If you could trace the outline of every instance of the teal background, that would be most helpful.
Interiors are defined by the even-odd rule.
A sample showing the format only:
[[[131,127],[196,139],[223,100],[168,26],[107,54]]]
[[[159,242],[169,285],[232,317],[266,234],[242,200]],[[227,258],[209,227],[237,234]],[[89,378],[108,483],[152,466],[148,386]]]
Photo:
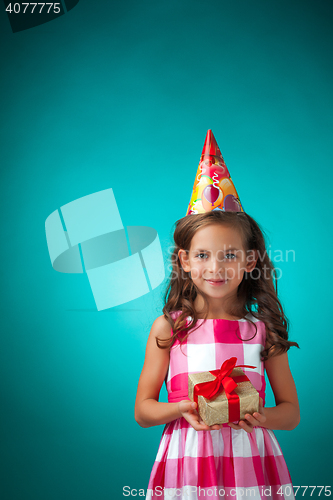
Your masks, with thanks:
[[[291,321],[290,338],[301,345],[288,353],[301,404],[301,424],[293,431],[275,431],[295,485],[332,485],[330,465],[332,448],[330,387],[332,339],[331,316],[332,241],[331,204],[332,176],[332,2],[325,1],[205,0],[118,2],[81,0],[72,11],[49,23],[13,35],[3,8],[0,14],[0,82],[1,220],[2,236],[0,273],[2,281],[0,370],[1,390],[1,498],[5,500],[100,500],[123,498],[122,486],[146,489],[163,427],[141,429],[135,422],[133,409],[137,384],[144,358],[145,343],[153,320],[161,313],[164,286],[132,302],[97,313],[87,276],[59,274],[52,269],[46,245],[44,223],[49,214],[62,205],[83,196],[112,186],[124,224],[156,227],[167,258],[174,221],[185,215],[207,129],[212,128],[246,211],[266,229],[271,250],[295,250],[295,261],[276,263],[283,273],[278,285],[282,302]],[[267,407],[275,403],[268,391]]]

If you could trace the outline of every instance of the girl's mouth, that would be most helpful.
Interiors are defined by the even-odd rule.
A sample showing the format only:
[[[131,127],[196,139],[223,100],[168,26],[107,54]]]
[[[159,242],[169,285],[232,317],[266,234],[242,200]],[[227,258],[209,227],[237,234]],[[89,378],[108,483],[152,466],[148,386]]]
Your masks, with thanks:
[[[219,286],[223,285],[226,281],[227,280],[206,280],[207,282],[208,283],[213,286]]]

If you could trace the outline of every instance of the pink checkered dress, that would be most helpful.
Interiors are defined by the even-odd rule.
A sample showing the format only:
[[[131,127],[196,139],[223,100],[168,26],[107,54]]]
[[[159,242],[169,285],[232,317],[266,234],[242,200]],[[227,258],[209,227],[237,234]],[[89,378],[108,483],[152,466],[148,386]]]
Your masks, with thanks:
[[[220,500],[226,497],[236,500],[247,498],[258,500],[274,499],[279,500],[294,498],[292,481],[280,447],[273,431],[258,426],[249,434],[244,429],[234,430],[227,423],[219,430],[196,432],[183,417],[166,424],[164,429],[157,455],[150,478],[146,499],[193,500],[208,498],[212,500]],[[237,356],[237,364],[254,365],[255,369],[243,369],[265,403],[265,388],[264,365],[260,358],[260,353],[265,344],[266,336],[264,323],[248,315],[256,324],[258,332],[251,341],[255,331],[254,326],[246,320],[237,321],[220,319],[199,320],[200,327],[189,335],[186,342],[180,346],[178,341],[171,347],[169,368],[166,382],[169,403],[188,399],[188,373],[213,370],[220,368],[224,360],[233,356]],[[180,310],[172,314],[174,319],[179,315]]]

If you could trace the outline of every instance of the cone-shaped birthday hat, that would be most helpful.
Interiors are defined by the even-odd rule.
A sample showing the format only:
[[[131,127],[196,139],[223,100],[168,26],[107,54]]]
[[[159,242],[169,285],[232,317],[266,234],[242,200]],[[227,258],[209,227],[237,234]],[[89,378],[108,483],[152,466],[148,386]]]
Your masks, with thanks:
[[[244,211],[227,167],[225,163],[218,145],[211,130],[208,130],[197,172],[190,201],[186,215],[197,213],[202,213],[214,210],[242,212]]]

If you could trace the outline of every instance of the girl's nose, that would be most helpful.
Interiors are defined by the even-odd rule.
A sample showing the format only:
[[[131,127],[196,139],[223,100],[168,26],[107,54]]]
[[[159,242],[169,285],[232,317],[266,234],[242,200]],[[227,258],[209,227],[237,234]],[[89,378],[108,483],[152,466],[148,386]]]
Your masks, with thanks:
[[[212,258],[209,266],[212,273],[217,274],[221,271],[222,271],[222,262],[221,262],[216,258]]]

